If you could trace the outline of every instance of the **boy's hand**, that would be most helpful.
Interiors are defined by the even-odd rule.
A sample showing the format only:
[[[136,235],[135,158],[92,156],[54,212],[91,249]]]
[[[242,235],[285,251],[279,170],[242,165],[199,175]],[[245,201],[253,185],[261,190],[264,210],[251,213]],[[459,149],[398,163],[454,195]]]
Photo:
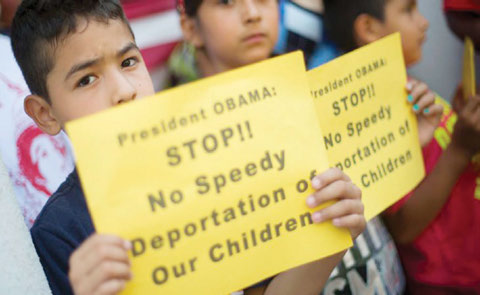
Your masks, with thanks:
[[[465,100],[463,97],[463,92],[461,87],[459,87],[453,101],[453,107],[457,114],[457,121],[454,128],[451,145],[454,149],[459,151],[459,155],[464,155],[470,161],[471,157],[480,152],[480,95],[478,94]]]
[[[418,126],[419,140],[422,147],[426,146],[433,138],[435,129],[436,129],[440,122],[443,111],[443,106],[435,103],[435,95],[424,82],[413,79],[409,79],[406,88],[409,94],[407,98],[408,102],[412,104],[412,109],[417,114]]]
[[[130,264],[127,252],[131,249],[131,244],[115,236],[94,234],[83,243],[80,246],[71,256],[69,262],[69,279],[75,294],[78,295],[116,294],[123,290],[127,281],[131,279]]]
[[[320,223],[331,219],[333,224],[338,227],[347,228],[350,232],[353,239],[363,232],[366,225],[366,221],[363,214],[364,208],[361,198],[361,190],[353,184],[349,177],[338,168],[332,168],[312,179],[312,187],[317,191],[306,199],[307,204],[311,209],[327,202],[334,201],[338,201],[331,205],[313,213],[312,218],[315,223]]]

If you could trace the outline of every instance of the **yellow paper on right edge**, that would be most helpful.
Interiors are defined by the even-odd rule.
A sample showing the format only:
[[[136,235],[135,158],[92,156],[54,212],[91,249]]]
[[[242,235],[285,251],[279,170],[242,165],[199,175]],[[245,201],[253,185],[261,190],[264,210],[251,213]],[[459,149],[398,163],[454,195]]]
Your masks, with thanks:
[[[362,191],[366,219],[370,219],[380,213],[409,192],[422,180],[425,174],[423,160],[419,143],[416,118],[408,102],[405,87],[407,79],[401,46],[400,35],[397,33],[345,55],[308,73],[311,91],[317,109],[325,145],[331,166],[341,168]]]
[[[476,88],[475,69],[474,58],[475,52],[473,42],[470,37],[465,37],[465,44],[463,62],[463,74],[462,72],[463,80],[463,90],[464,100],[476,94]]]

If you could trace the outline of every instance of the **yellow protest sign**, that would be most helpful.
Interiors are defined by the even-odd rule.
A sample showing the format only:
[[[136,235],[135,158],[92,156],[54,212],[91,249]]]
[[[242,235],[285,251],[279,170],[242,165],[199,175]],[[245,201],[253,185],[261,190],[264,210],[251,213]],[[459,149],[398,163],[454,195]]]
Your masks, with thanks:
[[[284,270],[333,254],[352,245],[349,233],[328,223],[313,225],[305,200],[312,191],[308,184],[311,176],[326,169],[328,165],[319,125],[309,90],[301,53],[293,53],[164,92],[156,96],[118,107],[69,123],[66,128],[75,149],[78,170],[91,215],[98,232],[115,234],[133,242],[132,261],[133,281],[127,285],[126,294],[224,294],[241,289]]]
[[[463,62],[463,70],[462,74],[463,86],[463,95],[465,99],[475,95],[476,93],[476,89],[475,66],[475,50],[473,42],[470,37],[466,36],[465,39],[464,51]]]
[[[326,148],[331,166],[338,167],[347,173],[355,184],[361,188],[365,207],[365,217],[369,219],[380,213],[416,186],[424,176],[423,160],[419,143],[416,119],[406,98],[406,73],[401,46],[400,35],[397,33],[382,40],[363,47],[314,70],[309,71],[308,76],[312,94],[318,111],[323,137],[324,147]]]

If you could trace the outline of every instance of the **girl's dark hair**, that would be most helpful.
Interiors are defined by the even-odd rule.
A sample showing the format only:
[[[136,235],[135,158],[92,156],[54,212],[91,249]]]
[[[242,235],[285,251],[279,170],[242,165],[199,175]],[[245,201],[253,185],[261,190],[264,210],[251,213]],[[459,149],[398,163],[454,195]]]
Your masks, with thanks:
[[[32,94],[38,95],[50,102],[46,81],[47,76],[53,68],[55,63],[54,56],[55,49],[64,38],[76,31],[79,18],[107,23],[111,20],[119,20],[126,24],[131,32],[132,32],[119,1],[113,0],[23,0],[17,11],[12,24],[11,33],[11,41],[14,54]],[[105,36],[105,38],[115,38],[115,36]],[[92,44],[96,41],[91,39]]]
[[[354,23],[360,14],[366,14],[374,17],[384,22],[385,13],[385,6],[388,0],[324,0],[324,4],[325,12],[324,21],[327,34],[330,40],[334,42],[339,48],[347,52],[356,49],[358,45],[355,40],[354,31]]]

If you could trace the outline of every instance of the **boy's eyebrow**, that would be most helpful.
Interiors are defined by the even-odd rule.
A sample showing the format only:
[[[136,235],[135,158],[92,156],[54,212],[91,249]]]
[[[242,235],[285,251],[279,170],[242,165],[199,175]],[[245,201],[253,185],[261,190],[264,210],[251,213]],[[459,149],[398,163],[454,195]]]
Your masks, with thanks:
[[[140,51],[140,50],[137,45],[133,42],[130,42],[120,50],[118,51],[117,56],[117,57],[121,57],[122,56],[131,50],[136,49],[134,50]]]
[[[83,70],[92,66],[98,63],[101,59],[102,58],[95,58],[97,59],[88,60],[84,62],[82,62],[73,66],[67,74],[65,80],[65,81],[69,79],[70,76],[79,71]],[[133,42],[129,42],[129,43],[117,52],[116,56],[119,57],[123,56],[125,54],[131,50],[136,49],[134,50],[140,51],[137,45]]]
[[[98,58],[90,60],[83,62],[82,62],[73,66],[67,74],[65,78],[65,81],[69,79],[70,76],[77,72],[90,67],[93,65],[98,63],[101,59],[102,58]]]

